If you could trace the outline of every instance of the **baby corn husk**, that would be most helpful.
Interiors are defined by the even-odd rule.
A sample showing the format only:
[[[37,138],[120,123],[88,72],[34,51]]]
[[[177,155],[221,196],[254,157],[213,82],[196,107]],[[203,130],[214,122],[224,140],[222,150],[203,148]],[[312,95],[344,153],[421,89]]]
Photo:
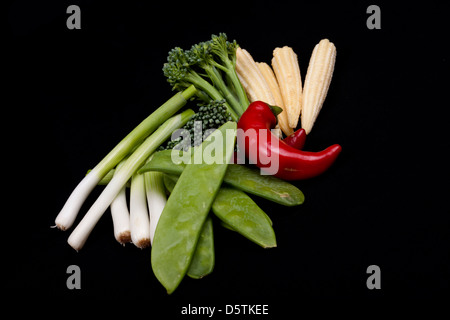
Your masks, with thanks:
[[[308,67],[303,90],[303,99],[301,119],[302,128],[309,134],[322,107],[332,78],[336,56],[336,49],[333,43],[327,39],[323,39],[314,48]]]
[[[276,76],[287,114],[289,125],[292,128],[296,128],[298,123],[302,107],[302,84],[300,70],[297,56],[291,47],[285,46],[281,48],[275,48],[273,52],[272,66]]]
[[[275,105],[283,109],[283,110],[277,117],[279,126],[285,135],[287,136],[293,133],[293,129],[289,125],[287,114],[276,77],[271,67],[267,63],[263,62],[257,62],[258,67],[265,79],[268,84],[275,101]]]
[[[240,81],[247,93],[250,102],[258,101],[262,101],[272,105],[276,104],[273,96],[269,86],[253,58],[245,49],[238,47],[236,51],[236,71]]]

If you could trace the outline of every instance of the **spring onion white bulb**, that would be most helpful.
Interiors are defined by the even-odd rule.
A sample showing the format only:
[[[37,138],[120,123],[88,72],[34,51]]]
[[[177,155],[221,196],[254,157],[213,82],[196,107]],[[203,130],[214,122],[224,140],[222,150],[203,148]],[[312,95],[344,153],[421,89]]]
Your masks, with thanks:
[[[130,192],[130,221],[131,241],[140,249],[150,246],[150,220],[147,205],[145,186],[145,182],[143,174],[135,173],[132,178]]]
[[[143,173],[145,181],[147,200],[150,217],[150,240],[153,244],[154,233],[158,222],[167,200],[163,178],[163,172],[150,171]]]
[[[131,241],[130,222],[130,215],[127,204],[126,193],[126,186],[124,186],[116,197],[111,204],[110,207],[113,222],[114,234],[115,238],[120,244],[124,245]]]
[[[56,227],[62,230],[66,230],[71,227],[76,218],[78,212],[86,199],[91,192],[99,182],[103,178],[98,167],[96,167],[89,172],[81,181],[73,191],[67,200],[65,204],[55,220]]]
[[[55,220],[55,224],[59,229],[64,230],[70,228],[75,220],[80,209],[89,194],[102,178],[112,169],[127,155],[138,145],[165,121],[183,107],[186,103],[196,92],[196,88],[192,86],[181,92],[179,92],[156,110],[144,120],[133,130],[111,151],[108,154],[75,188]]]
[[[126,186],[123,186],[118,195],[115,197],[110,206],[110,209],[113,222],[114,235],[117,241],[123,245],[131,241],[130,228],[130,215],[127,204],[126,191]],[[120,169],[123,165],[125,161],[123,160],[117,165],[117,169]]]
[[[69,237],[68,242],[75,250],[80,250],[83,246],[89,235],[98,221],[114,199],[132,176],[145,162],[148,157],[155,151],[157,147],[170,137],[173,131],[181,127],[194,115],[194,111],[187,109],[187,110],[170,118],[143,142],[129,157],[121,168],[115,172],[114,176],[77,226],[73,231]]]

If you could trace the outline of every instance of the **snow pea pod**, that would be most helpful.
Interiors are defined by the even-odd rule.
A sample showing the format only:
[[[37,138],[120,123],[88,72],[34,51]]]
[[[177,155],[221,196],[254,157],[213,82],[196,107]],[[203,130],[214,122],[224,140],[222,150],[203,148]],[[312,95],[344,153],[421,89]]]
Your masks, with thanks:
[[[188,276],[195,279],[199,279],[204,277],[212,272],[215,264],[214,239],[212,219],[209,217],[206,221],[202,229],[200,237],[196,247],[195,252],[188,270],[187,273]],[[164,173],[164,184],[166,189],[170,192],[172,192],[178,178],[179,177],[170,177]]]
[[[221,220],[225,227],[230,229],[239,233],[248,239],[264,248],[276,247],[276,240],[274,231],[272,227],[272,221],[262,209],[245,193],[237,189],[222,186],[216,196],[212,205],[212,212]],[[164,177],[164,183],[169,191],[173,188],[177,180],[176,176],[166,174]]]
[[[241,191],[233,188],[226,187],[222,187],[216,197],[212,206],[212,212],[230,227],[248,239],[264,248],[276,247],[276,240],[274,231],[271,225],[271,221],[264,212],[248,195]]]
[[[213,270],[215,262],[214,239],[212,219],[208,217],[203,226],[195,251],[192,261],[187,272],[188,276],[195,279],[199,279],[211,273]]]
[[[258,196],[285,206],[293,206],[302,204],[304,201],[304,195],[300,189],[288,182],[272,176],[266,175],[261,175],[259,169],[251,168],[243,165],[235,164],[229,164],[223,181],[228,185],[232,186],[247,193]],[[172,150],[164,150],[155,153],[150,161],[139,170],[140,173],[148,171],[159,171],[170,174],[180,175],[186,165],[183,163],[174,163],[171,156]]]
[[[248,193],[253,194],[258,196],[285,206],[293,206],[302,204],[304,201],[304,195],[301,190],[290,183],[271,175],[261,175],[259,169],[250,168],[243,165],[231,164],[227,173],[225,182],[229,185]]]
[[[191,263],[203,225],[211,208],[214,199],[220,188],[228,165],[228,161],[233,153],[235,139],[225,139],[226,135],[235,137],[236,123],[231,121],[226,123],[214,132],[198,147],[194,151],[193,159],[202,159],[205,150],[210,150],[216,157],[220,155],[220,161],[203,161],[199,163],[193,162],[186,165],[165,206],[155,231],[154,241],[152,245],[151,258],[152,268],[156,277],[166,289],[169,294],[176,289],[185,275]],[[229,135],[230,129],[234,135]]]

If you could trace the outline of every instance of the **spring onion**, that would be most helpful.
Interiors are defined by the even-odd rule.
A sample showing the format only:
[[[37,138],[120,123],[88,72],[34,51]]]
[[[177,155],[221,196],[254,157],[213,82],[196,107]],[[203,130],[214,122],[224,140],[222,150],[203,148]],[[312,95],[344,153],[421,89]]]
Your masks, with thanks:
[[[113,221],[114,235],[116,239],[119,243],[124,244],[131,241],[130,228],[130,216],[129,211],[127,206],[126,191],[126,186],[123,186],[118,195],[115,197],[110,206],[111,215]],[[124,165],[125,160],[123,160],[117,165],[117,169],[119,169]]]
[[[131,240],[137,247],[142,249],[150,246],[150,223],[146,197],[144,174],[135,173],[132,178],[130,192],[130,222]]]
[[[164,174],[162,172],[150,171],[149,172],[143,173],[145,181],[146,190],[148,207],[150,216],[150,240],[153,244],[154,233],[158,222],[167,200],[163,178]]]
[[[170,118],[143,142],[129,157],[120,169],[116,171],[112,179],[71,234],[68,239],[68,243],[76,250],[80,250],[83,246],[89,235],[100,218],[123,187],[136,171],[144,164],[147,159],[163,142],[169,138],[174,130],[181,127],[192,117],[195,112],[188,108],[187,110]],[[89,177],[95,169],[94,169],[85,177]],[[106,174],[111,168],[104,173]]]
[[[81,207],[88,196],[94,188],[108,172],[112,169],[127,155],[149,135],[154,131],[165,121],[183,107],[186,103],[197,91],[193,85],[183,91],[176,94],[156,110],[144,120],[133,130],[99,163],[89,172],[73,191],[55,220],[56,225],[60,230],[65,230],[71,227],[76,218]]]

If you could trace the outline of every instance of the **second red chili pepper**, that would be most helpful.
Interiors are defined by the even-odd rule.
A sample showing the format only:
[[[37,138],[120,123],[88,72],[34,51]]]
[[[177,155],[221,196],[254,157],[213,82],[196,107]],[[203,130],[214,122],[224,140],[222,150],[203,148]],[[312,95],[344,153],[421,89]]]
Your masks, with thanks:
[[[306,131],[302,128],[300,129],[299,129],[282,140],[284,142],[294,148],[300,150],[303,148],[306,138]]]
[[[265,103],[261,101],[255,101],[249,105],[247,109],[242,115],[238,122],[238,128],[237,141],[240,150],[244,150],[246,157],[253,163],[264,170],[270,169],[273,163],[265,163],[264,159],[269,159],[272,161],[277,161],[278,168],[274,174],[275,176],[285,180],[298,180],[312,178],[326,171],[334,162],[342,149],[340,145],[336,144],[331,146],[320,152],[309,152],[298,150],[292,146],[294,143],[290,140],[290,145],[277,138],[270,130],[276,126],[276,117],[269,106]],[[300,136],[300,143],[303,138],[301,132],[296,134]],[[248,134],[251,132],[255,132],[255,134]],[[254,150],[256,145],[256,152],[251,151]]]

